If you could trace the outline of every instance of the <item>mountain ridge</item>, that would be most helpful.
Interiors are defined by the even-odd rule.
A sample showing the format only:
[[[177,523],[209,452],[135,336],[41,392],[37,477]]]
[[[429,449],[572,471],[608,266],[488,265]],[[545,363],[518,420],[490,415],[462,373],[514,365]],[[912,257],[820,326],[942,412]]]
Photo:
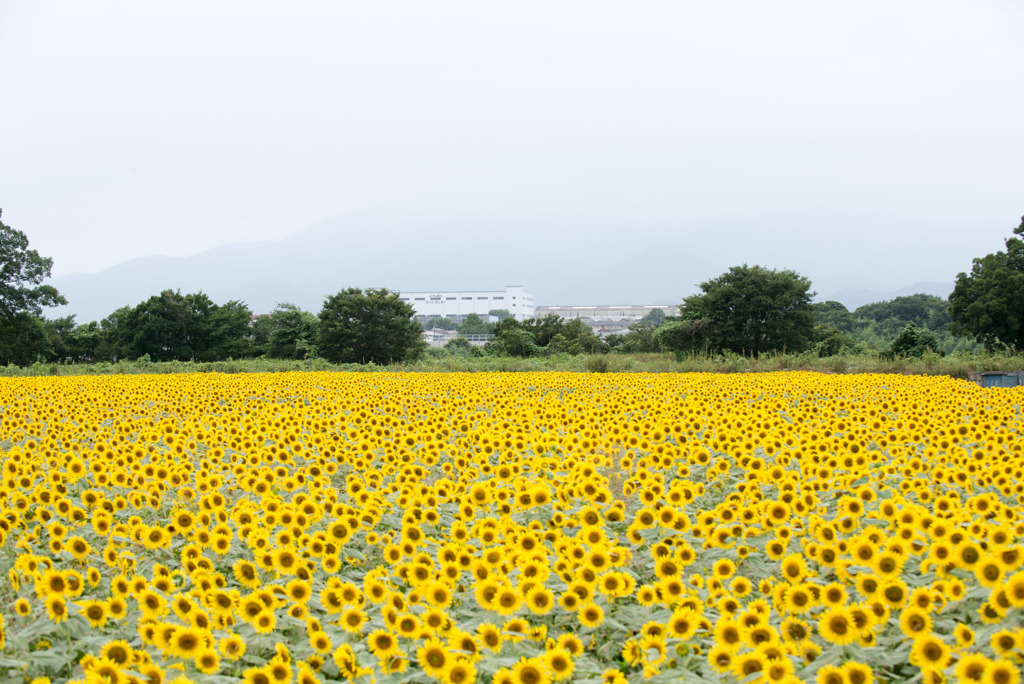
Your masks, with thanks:
[[[950,277],[970,264],[924,255],[916,235],[946,231],[945,249],[971,254],[970,225],[956,228],[922,221],[898,236],[894,232],[904,219],[815,212],[682,222],[653,219],[635,223],[617,216],[571,218],[562,215],[528,220],[512,215],[490,217],[429,215],[417,216],[410,212],[365,211],[327,219],[281,239],[238,242],[209,248],[188,256],[146,256],[122,262],[97,273],[60,276],[50,280],[71,302],[48,315],[76,314],[78,323],[104,318],[120,306],[132,306],[165,289],[206,292],[214,301],[243,300],[254,313],[268,313],[279,302],[289,302],[316,312],[327,295],[347,287],[386,287],[393,290],[487,290],[520,283],[534,294],[537,305],[608,303],[679,304],[684,297],[699,291],[699,284],[742,262],[791,269],[811,279],[813,289],[852,308],[916,288],[945,297],[953,287],[932,276],[948,272]],[[841,252],[816,247],[823,227],[861,236]]]

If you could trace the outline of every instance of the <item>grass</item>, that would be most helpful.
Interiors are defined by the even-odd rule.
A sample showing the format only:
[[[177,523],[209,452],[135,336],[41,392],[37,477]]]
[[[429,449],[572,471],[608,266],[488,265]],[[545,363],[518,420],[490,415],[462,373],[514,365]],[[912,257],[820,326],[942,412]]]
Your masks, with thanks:
[[[717,373],[794,371],[798,370],[831,373],[888,373],[950,376],[956,378],[967,378],[968,373],[978,371],[1024,370],[1024,356],[1005,354],[955,354],[947,356],[927,354],[921,359],[886,358],[875,355],[843,355],[823,358],[808,354],[779,353],[748,357],[735,354],[715,355],[693,355],[679,359],[668,353],[613,354],[572,356],[564,354],[531,358],[499,357],[441,353],[429,355],[417,361],[383,366],[371,364],[332,364],[322,359],[298,361],[260,358],[211,362],[151,362],[146,360],[85,364],[38,363],[28,367],[0,366],[0,376],[15,377],[59,375],[157,374],[203,372],[225,373],[305,371],[382,372],[540,372],[549,371],[590,372],[706,372]]]

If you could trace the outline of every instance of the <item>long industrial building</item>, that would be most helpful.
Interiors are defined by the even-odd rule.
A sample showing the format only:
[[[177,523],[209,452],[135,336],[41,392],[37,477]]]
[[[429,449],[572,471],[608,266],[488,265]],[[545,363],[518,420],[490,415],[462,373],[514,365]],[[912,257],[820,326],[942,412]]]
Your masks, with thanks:
[[[574,319],[578,318],[591,319],[611,319],[615,320],[628,319],[639,320],[655,309],[661,309],[665,314],[670,316],[677,315],[679,311],[678,305],[579,305],[577,306],[544,306],[536,307],[535,312],[536,317],[541,318],[550,314],[554,314],[565,319]]]
[[[522,321],[535,316],[534,295],[520,286],[506,286],[503,290],[487,291],[459,291],[399,292],[401,300],[411,305],[418,316],[433,317],[463,317],[473,312],[484,317],[492,310],[508,310],[516,320]]]

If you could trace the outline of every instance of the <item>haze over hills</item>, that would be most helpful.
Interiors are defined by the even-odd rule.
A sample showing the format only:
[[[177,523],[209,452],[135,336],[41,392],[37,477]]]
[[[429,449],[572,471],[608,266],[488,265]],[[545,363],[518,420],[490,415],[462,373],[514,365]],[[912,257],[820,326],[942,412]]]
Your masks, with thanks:
[[[824,296],[817,297],[816,301],[839,301],[852,311],[866,304],[892,300],[898,297],[916,294],[930,294],[946,300],[954,289],[954,283],[930,282],[918,282],[907,286],[893,290],[884,291],[865,289],[846,289]]]
[[[98,320],[121,306],[134,305],[165,289],[202,290],[219,304],[231,299],[244,300],[254,313],[270,312],[277,302],[289,301],[316,313],[325,295],[349,286],[415,290],[487,289],[522,284],[534,293],[536,305],[620,303],[675,304],[700,289],[698,284],[742,263],[792,269],[811,279],[817,300],[839,300],[850,308],[919,291],[948,297],[957,272],[969,269],[972,258],[1001,247],[976,244],[975,225],[910,221],[890,216],[861,216],[831,212],[782,213],[681,223],[651,217],[639,222],[622,216],[552,216],[523,218],[519,213],[498,212],[498,216],[418,215],[412,212],[373,210],[330,219],[281,240],[228,244],[185,257],[154,256],[130,260],[95,274],[74,274],[52,279],[70,305],[48,312],[49,316],[76,314],[78,323]],[[826,233],[850,235],[844,251],[808,249]],[[415,235],[412,239],[394,240],[392,235]]]

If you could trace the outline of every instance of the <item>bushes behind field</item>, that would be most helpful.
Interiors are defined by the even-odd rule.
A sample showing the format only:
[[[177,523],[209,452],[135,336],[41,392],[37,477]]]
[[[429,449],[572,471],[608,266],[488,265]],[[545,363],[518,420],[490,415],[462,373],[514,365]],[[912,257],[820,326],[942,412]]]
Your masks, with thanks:
[[[1024,356],[1008,354],[955,354],[944,356],[925,351],[921,358],[881,357],[874,355],[841,354],[829,357],[819,357],[811,352],[800,354],[766,354],[756,358],[732,354],[719,355],[695,354],[678,358],[668,353],[601,354],[577,355],[558,353],[548,356],[527,358],[485,355],[476,356],[454,353],[441,349],[432,349],[416,362],[383,366],[372,364],[332,364],[321,358],[294,360],[259,358],[210,362],[153,362],[146,358],[133,361],[105,362],[86,364],[40,363],[25,367],[9,366],[0,368],[0,376],[89,375],[186,373],[190,372],[239,373],[302,371],[375,372],[518,372],[541,371],[598,372],[708,372],[714,373],[807,370],[828,373],[891,373],[925,375],[942,375],[965,379],[969,372],[1024,369]]]

